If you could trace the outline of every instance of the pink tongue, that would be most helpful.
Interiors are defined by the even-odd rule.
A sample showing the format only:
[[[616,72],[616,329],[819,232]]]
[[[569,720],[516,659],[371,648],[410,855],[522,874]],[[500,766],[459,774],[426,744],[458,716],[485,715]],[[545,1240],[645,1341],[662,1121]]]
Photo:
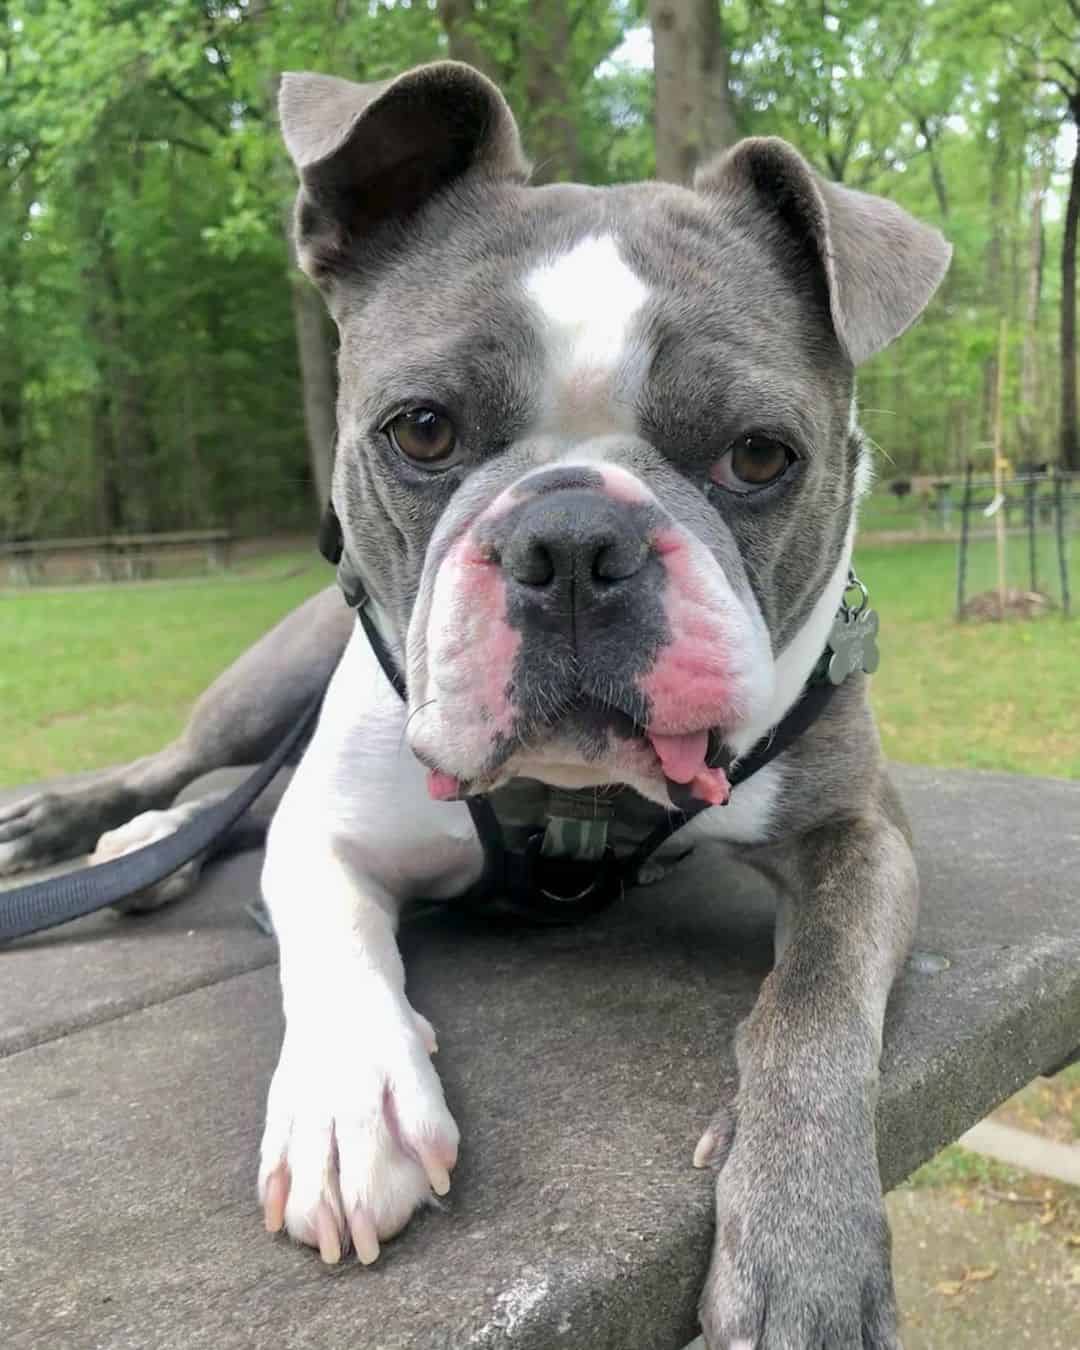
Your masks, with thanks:
[[[672,782],[689,785],[692,795],[711,805],[725,805],[730,797],[730,787],[724,769],[707,767],[705,760],[708,748],[708,732],[700,732],[677,735],[650,734],[649,739],[660,761],[665,776]]]
[[[427,784],[429,795],[432,799],[440,801],[450,801],[457,800],[464,795],[463,786],[459,779],[440,770],[429,769],[427,775]]]
[[[703,731],[674,735],[650,734],[649,739],[660,760],[665,776],[677,783],[690,784],[699,771],[705,770],[705,759],[708,743],[708,732]]]

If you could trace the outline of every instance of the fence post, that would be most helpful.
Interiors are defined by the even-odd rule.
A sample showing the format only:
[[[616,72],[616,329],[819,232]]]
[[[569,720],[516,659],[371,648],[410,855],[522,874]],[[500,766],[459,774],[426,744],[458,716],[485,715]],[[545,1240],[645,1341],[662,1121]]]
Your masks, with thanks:
[[[961,530],[957,575],[956,617],[959,621],[962,617],[964,601],[968,544],[969,524],[971,504],[973,465],[968,460],[965,471],[964,488],[961,509]]]
[[[1069,573],[1066,549],[1066,539],[1064,515],[1065,509],[1065,495],[1063,489],[1063,475],[1059,465],[1054,465],[1054,488],[1055,520],[1058,550],[1058,555],[1062,592],[1062,613],[1067,618],[1070,614],[1070,604]]]
[[[1031,477],[1025,487],[1027,514],[1029,557],[1029,590],[1034,594],[1037,590],[1036,527],[1036,478]]]

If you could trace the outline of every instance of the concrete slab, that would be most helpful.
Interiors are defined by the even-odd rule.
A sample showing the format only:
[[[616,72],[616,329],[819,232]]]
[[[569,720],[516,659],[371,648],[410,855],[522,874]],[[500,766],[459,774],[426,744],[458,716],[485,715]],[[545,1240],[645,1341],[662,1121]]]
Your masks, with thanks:
[[[0,1054],[10,1053],[205,985],[276,961],[276,943],[257,929],[243,907],[258,896],[261,855],[249,853],[211,865],[192,898],[149,916],[120,916],[109,910],[0,948]]]
[[[217,862],[206,870],[197,890],[188,900],[150,915],[121,916],[109,910],[0,948],[0,1055],[29,1047],[76,1029],[276,961],[276,944],[256,927],[243,907],[258,897],[261,854],[252,852]],[[227,770],[205,776],[180,795],[181,799],[233,786],[247,771]],[[279,799],[286,775],[278,775],[259,802],[260,814]],[[0,879],[0,892],[26,879],[19,875]],[[26,789],[0,793],[0,803],[17,800]]]
[[[636,892],[617,910],[576,931],[520,932],[434,914],[408,925],[404,941],[412,998],[440,1030],[440,1067],[465,1143],[447,1208],[422,1216],[370,1271],[351,1265],[326,1273],[314,1257],[261,1233],[252,1191],[260,1112],[280,1033],[274,970],[229,971],[226,959],[270,959],[254,928],[230,937],[227,894],[215,921],[197,902],[133,924],[102,919],[142,975],[127,985],[134,1012],[107,1004],[111,940],[85,935],[20,945],[0,953],[5,1023],[19,994],[40,993],[23,1020],[36,1044],[0,1062],[0,1151],[11,1179],[0,1227],[0,1342],[13,1347],[242,1347],[272,1338],[294,1348],[341,1342],[388,1350],[482,1347],[676,1350],[694,1335],[693,1306],[709,1250],[710,1180],[689,1165],[696,1134],[734,1082],[729,1039],[770,963],[770,899],[757,880],[699,856],[663,887]],[[880,1123],[882,1177],[891,1185],[1024,1082],[1080,1045],[1080,784],[901,770],[918,832],[926,898],[919,945],[946,961],[919,961],[905,976],[890,1009]],[[218,948],[200,946],[198,914],[218,923]],[[183,993],[176,983],[196,969],[200,977]],[[147,957],[164,973],[155,987]]]

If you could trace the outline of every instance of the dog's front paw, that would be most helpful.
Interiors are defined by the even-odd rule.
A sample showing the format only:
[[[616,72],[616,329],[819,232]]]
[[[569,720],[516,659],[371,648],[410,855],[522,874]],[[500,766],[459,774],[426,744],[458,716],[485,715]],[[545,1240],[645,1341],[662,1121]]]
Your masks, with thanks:
[[[324,1261],[334,1264],[352,1245],[363,1264],[376,1260],[381,1242],[399,1232],[419,1206],[449,1190],[449,1174],[456,1162],[459,1134],[428,1056],[435,1051],[434,1031],[426,1020],[407,1006],[395,1006],[391,1012],[370,1010],[360,1023],[327,1025],[318,1032],[288,1031],[269,1094],[259,1173],[259,1194],[268,1231],[286,1229],[295,1240],[318,1248]]]
[[[176,805],[167,810],[153,810],[141,813],[122,825],[101,835],[88,861],[93,866],[116,859],[168,837],[223,794],[216,793],[214,797]],[[185,896],[195,887],[202,872],[203,857],[199,856],[184,865],[155,885],[146,888],[116,903],[112,908],[125,913],[139,913],[150,912]]]
[[[717,1182],[717,1224],[714,1252],[699,1311],[708,1350],[899,1350],[887,1221],[879,1194],[852,1184],[852,1175],[830,1170],[824,1160],[789,1156],[779,1172],[741,1161],[738,1142]]]

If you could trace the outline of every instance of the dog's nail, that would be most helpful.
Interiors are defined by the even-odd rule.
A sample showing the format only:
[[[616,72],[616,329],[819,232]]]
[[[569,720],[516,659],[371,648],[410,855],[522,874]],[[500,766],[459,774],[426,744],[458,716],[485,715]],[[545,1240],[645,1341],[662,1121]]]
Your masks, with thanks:
[[[450,1188],[449,1168],[454,1165],[456,1158],[453,1154],[448,1154],[429,1144],[418,1149],[418,1155],[432,1189],[437,1196],[445,1196]]]
[[[349,1227],[353,1244],[358,1260],[365,1265],[371,1265],[380,1255],[380,1247],[373,1221],[358,1207],[353,1213],[349,1221]]]
[[[414,1018],[422,1041],[429,1055],[434,1055],[438,1050],[437,1038],[435,1030],[429,1021],[421,1014],[414,1011]]]
[[[319,1203],[316,1213],[315,1227],[321,1259],[328,1264],[337,1264],[341,1258],[341,1241],[337,1223],[329,1204],[324,1200]]]
[[[450,1188],[450,1176],[446,1168],[436,1163],[426,1162],[425,1169],[432,1189],[436,1195],[445,1196]]]
[[[711,1128],[705,1131],[697,1143],[693,1156],[693,1167],[701,1169],[707,1168],[717,1144],[717,1140]]]
[[[283,1227],[290,1182],[289,1174],[286,1166],[282,1163],[268,1176],[264,1198],[264,1220],[266,1231],[273,1233],[279,1232]]]

